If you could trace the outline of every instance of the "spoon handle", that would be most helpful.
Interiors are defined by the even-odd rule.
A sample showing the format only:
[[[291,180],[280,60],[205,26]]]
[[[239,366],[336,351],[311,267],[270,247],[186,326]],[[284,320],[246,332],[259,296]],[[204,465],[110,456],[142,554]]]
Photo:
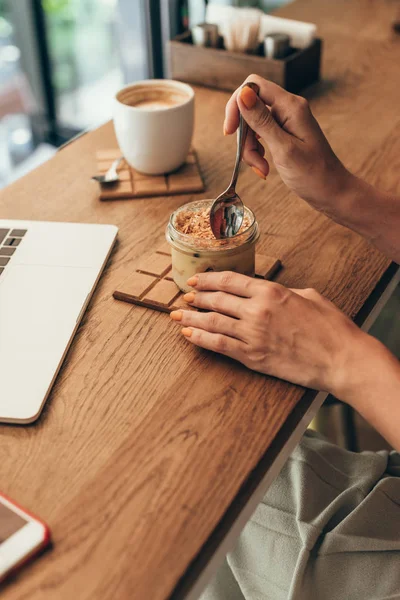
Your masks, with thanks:
[[[237,136],[237,148],[236,159],[231,181],[229,188],[235,188],[237,181],[240,167],[240,163],[243,155],[244,147],[249,127],[245,120],[239,111],[239,126]],[[250,87],[257,95],[259,92],[259,86],[252,82],[247,82],[244,87]]]
[[[117,177],[117,170],[124,157],[122,156],[113,161],[113,162],[111,166],[108,171],[107,170],[106,176],[111,177]]]

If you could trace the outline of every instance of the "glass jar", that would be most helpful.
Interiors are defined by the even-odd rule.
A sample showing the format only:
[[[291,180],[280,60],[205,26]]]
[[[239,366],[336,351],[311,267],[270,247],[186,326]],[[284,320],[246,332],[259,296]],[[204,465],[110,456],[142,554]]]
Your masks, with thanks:
[[[181,207],[171,215],[166,231],[166,238],[171,247],[172,261],[172,276],[175,282],[181,290],[186,292],[191,289],[187,284],[187,280],[196,273],[210,271],[232,271],[251,276],[255,274],[255,247],[259,237],[259,231],[258,224],[253,213],[249,208],[245,206],[245,216],[250,223],[246,229],[233,237],[221,239],[196,237],[183,233],[176,228],[176,220],[178,215],[184,211],[197,211],[202,212],[211,208],[213,200],[202,200],[189,203]]]

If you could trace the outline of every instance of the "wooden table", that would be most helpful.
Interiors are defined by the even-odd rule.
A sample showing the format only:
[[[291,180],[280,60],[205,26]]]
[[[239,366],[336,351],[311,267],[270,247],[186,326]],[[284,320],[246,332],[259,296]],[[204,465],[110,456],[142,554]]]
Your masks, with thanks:
[[[193,197],[170,197],[100,204],[96,185],[89,178],[95,168],[95,151],[115,144],[110,123],[61,150],[51,161],[4,190],[0,196],[1,217],[110,223],[120,226],[119,241],[80,328],[40,420],[30,427],[0,426],[0,484],[3,491],[50,523],[55,548],[21,572],[17,580],[1,591],[3,599],[78,600],[96,599],[162,600],[198,594],[307,425],[323,398],[312,392],[253,372],[227,359],[189,346],[167,316],[112,300],[112,293],[133,267],[137,258],[163,241],[165,223],[172,210]],[[281,11],[282,15],[317,22],[325,43],[324,82],[308,92],[312,108],[340,157],[349,167],[381,187],[399,191],[400,123],[398,76],[400,42],[389,29],[396,4],[379,0],[300,0]],[[261,250],[281,258],[285,267],[277,280],[290,287],[315,287],[350,315],[363,322],[381,297],[387,296],[394,283],[395,266],[360,237],[315,212],[285,188],[274,170],[265,183],[247,169],[240,178],[240,196],[255,210],[262,228]],[[197,121],[195,139],[209,197],[222,190],[231,173],[235,140],[221,136],[226,93],[197,88]]]

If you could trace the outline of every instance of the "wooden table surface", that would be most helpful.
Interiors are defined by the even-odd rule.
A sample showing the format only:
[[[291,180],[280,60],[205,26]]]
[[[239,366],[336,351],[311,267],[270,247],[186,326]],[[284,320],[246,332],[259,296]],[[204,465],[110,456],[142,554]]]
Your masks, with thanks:
[[[1,591],[3,600],[20,599],[60,600],[115,599],[161,600],[182,597],[202,568],[238,505],[250,494],[255,481],[268,467],[269,456],[281,450],[314,396],[293,385],[248,371],[231,360],[197,349],[186,342],[166,315],[112,300],[112,293],[133,268],[138,257],[162,243],[169,213],[195,195],[100,203],[96,184],[89,179],[95,168],[95,151],[115,145],[112,127],[109,123],[66,147],[47,163],[0,193],[0,215],[7,218],[113,223],[120,227],[119,241],[84,318],[40,420],[30,427],[0,426],[0,484],[2,491],[43,518],[52,528],[54,548],[26,569]],[[399,89],[400,39],[395,37],[390,27],[396,4],[382,0],[299,0],[279,12],[285,16],[316,22],[325,44],[323,67],[324,82],[308,91],[312,107],[333,146],[348,167],[385,189],[399,190],[400,154],[400,128]],[[239,182],[239,194],[256,213],[263,233],[259,249],[282,259],[284,268],[277,280],[290,287],[315,287],[351,316],[357,315],[391,263],[359,236],[319,215],[286,189],[273,169],[266,183],[245,168]],[[195,144],[206,183],[208,197],[214,197],[228,181],[233,164],[235,139],[221,136],[227,93],[197,88]]]

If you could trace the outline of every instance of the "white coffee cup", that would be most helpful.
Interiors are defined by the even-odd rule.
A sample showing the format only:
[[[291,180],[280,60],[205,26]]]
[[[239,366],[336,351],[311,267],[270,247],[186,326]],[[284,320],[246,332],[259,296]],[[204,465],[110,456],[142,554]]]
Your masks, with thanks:
[[[194,91],[189,85],[173,80],[146,80],[134,83],[123,88],[116,94],[114,104],[114,124],[117,140],[122,153],[131,167],[144,174],[157,175],[170,172],[179,168],[185,161],[190,148],[193,133],[194,119]]]

